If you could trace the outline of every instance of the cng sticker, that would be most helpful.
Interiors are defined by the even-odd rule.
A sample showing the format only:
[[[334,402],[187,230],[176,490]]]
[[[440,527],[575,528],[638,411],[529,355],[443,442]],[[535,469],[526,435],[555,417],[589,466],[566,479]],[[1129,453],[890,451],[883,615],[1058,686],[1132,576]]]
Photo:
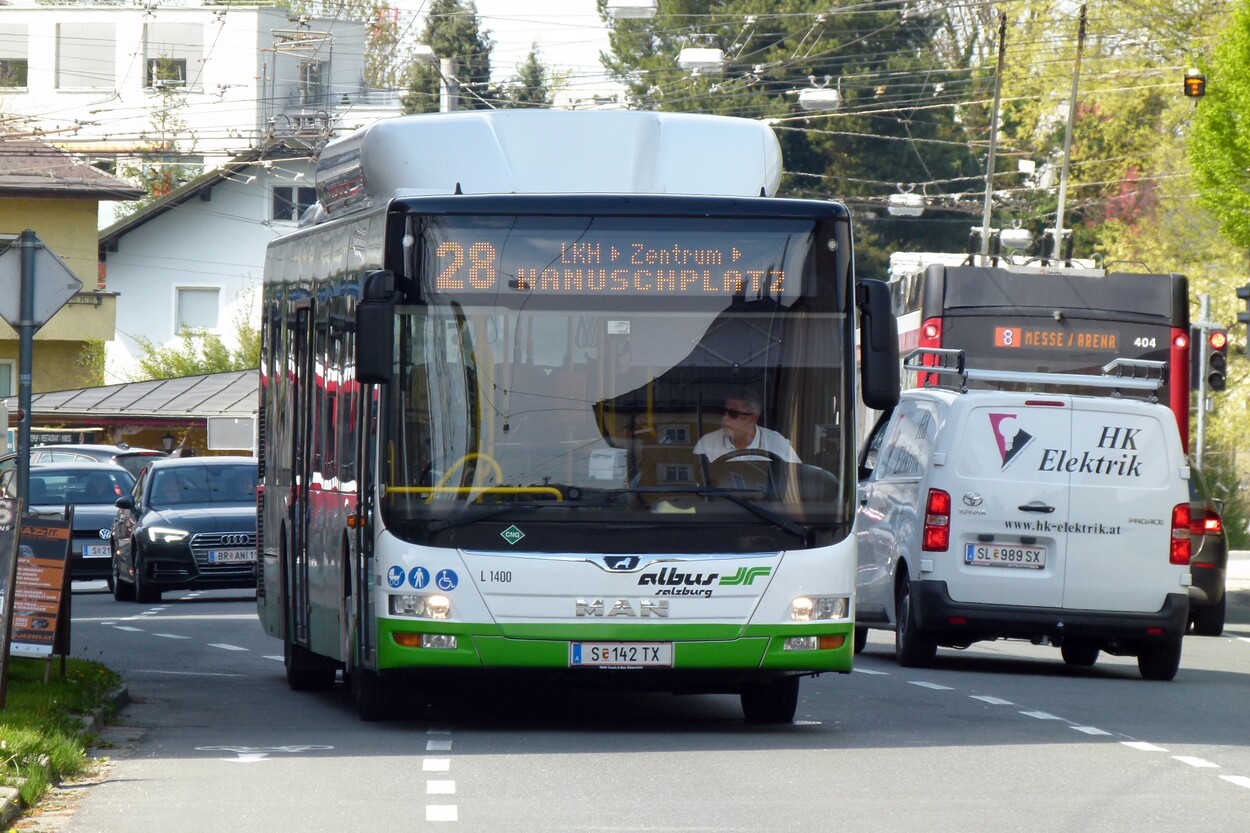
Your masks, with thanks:
[[[500,533],[502,538],[511,545],[518,543],[526,535],[520,530],[514,524]]]

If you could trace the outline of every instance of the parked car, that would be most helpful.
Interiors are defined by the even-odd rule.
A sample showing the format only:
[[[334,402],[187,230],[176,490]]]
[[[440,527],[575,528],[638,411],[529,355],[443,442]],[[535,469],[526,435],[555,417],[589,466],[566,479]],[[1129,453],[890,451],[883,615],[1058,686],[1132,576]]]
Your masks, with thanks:
[[[142,448],[134,448],[123,443],[118,445],[96,444],[56,444],[31,447],[30,463],[69,462],[85,462],[94,461],[109,462],[122,466],[136,478],[145,465],[153,460],[168,457],[167,452]],[[0,471],[6,471],[16,467],[17,453],[9,453],[0,458]]]
[[[115,502],[132,491],[135,479],[128,471],[110,463],[94,462],[65,462],[59,463],[33,464],[30,468],[27,501],[28,508],[38,513],[62,513],[66,505],[73,507],[73,518],[70,560],[72,580],[111,580],[110,541],[113,522],[117,513]],[[9,497],[17,496],[17,469],[0,471],[0,492]]]
[[[251,588],[256,587],[257,511],[256,506],[257,462],[250,457],[204,457],[200,458],[170,458],[153,461],[141,473],[131,493],[116,502],[117,511],[112,530],[112,559],[113,593],[117,600],[158,601],[163,591],[172,589]]]
[[[1226,611],[1225,587],[1228,557],[1227,539],[1222,520],[1223,502],[1212,496],[1205,478],[1196,467],[1191,467],[1190,488],[1192,502],[1191,509],[1191,526],[1193,554],[1191,559],[1190,622],[1193,634],[1204,636],[1220,636],[1224,630]]]
[[[867,628],[894,629],[897,657],[903,666],[931,665],[939,646],[964,648],[978,641],[1006,638],[1056,645],[1067,665],[1093,666],[1100,652],[1136,657],[1144,678],[1168,681],[1177,673],[1188,615],[1191,537],[1188,468],[1175,420],[1165,406],[1127,398],[1013,391],[920,388],[904,392],[898,406],[874,427],[861,458],[857,536],[859,550],[856,647],[862,647]]]

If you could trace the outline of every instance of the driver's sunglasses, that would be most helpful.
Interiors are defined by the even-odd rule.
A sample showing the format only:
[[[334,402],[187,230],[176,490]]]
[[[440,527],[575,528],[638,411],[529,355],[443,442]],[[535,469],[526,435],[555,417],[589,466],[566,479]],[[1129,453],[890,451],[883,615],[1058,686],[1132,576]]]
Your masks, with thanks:
[[[756,416],[755,414],[726,407],[722,407],[720,410],[721,413],[733,419],[736,419],[747,416]]]

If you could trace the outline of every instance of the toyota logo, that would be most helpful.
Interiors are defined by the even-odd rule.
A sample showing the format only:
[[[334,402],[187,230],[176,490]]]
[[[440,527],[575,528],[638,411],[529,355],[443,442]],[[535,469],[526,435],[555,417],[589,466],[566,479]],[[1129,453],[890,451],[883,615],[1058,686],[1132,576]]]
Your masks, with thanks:
[[[226,546],[240,546],[250,544],[250,536],[245,533],[233,533],[231,534],[224,534],[220,536],[220,544]]]

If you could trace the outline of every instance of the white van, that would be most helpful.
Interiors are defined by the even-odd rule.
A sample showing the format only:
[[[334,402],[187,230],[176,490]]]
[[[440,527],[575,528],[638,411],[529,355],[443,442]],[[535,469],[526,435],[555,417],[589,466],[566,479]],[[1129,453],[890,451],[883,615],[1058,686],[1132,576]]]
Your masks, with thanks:
[[[1059,647],[1066,664],[1092,666],[1101,652],[1137,656],[1142,677],[1167,681],[1177,674],[1187,622],[1190,546],[1188,466],[1173,414],[1160,404],[1117,396],[1084,396],[1015,390],[957,390],[926,387],[904,391],[899,405],[877,423],[862,452],[856,526],[859,551],[856,648],[862,649],[869,628],[894,629],[898,661],[905,666],[930,665],[939,646],[962,648],[981,640],[1016,638]],[[981,373],[963,368],[959,351],[924,351],[954,355],[956,367],[937,370],[973,379],[1010,382],[1016,387],[1063,384],[1062,374]],[[1138,389],[1147,380],[1081,376],[1067,383]]]

